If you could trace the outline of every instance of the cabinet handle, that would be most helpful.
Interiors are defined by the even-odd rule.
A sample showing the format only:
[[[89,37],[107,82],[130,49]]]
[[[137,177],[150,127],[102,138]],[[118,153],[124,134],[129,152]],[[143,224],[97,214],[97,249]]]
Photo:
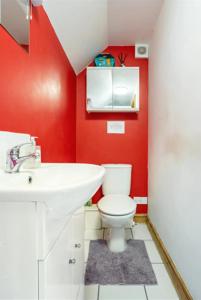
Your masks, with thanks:
[[[69,259],[69,264],[75,264],[76,263],[76,259],[74,257],[73,259]]]
[[[77,244],[75,244],[75,248],[81,248],[81,244],[79,243]]]

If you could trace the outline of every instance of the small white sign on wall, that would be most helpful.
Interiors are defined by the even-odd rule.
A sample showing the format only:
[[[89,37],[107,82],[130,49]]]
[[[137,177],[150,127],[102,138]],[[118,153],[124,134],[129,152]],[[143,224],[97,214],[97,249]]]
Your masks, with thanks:
[[[125,134],[125,121],[107,121],[107,133],[110,134]]]

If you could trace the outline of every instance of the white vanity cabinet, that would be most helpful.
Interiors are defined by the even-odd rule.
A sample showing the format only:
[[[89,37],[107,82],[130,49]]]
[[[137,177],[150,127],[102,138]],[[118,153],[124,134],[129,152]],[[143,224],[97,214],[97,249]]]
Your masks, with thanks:
[[[71,215],[68,215],[61,220],[58,216],[47,210],[46,206],[41,203],[35,202],[18,202],[14,203],[10,202],[0,202],[0,300],[10,299],[31,300],[84,300],[84,296],[80,299],[80,292],[83,288],[84,280],[84,208],[80,209]]]
[[[87,67],[87,103],[86,108],[88,112],[135,112],[139,111],[139,75],[139,67]]]

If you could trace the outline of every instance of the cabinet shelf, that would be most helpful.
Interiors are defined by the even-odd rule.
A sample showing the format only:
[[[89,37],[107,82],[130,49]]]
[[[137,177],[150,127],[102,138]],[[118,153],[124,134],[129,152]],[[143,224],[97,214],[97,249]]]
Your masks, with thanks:
[[[115,107],[113,108],[91,108],[86,110],[90,113],[91,112],[99,112],[112,113],[110,112],[114,113],[113,112],[117,113],[126,112],[130,113],[137,112],[135,113],[139,112],[139,109],[129,108],[131,107],[125,108],[127,107],[123,108],[122,107],[120,108]]]

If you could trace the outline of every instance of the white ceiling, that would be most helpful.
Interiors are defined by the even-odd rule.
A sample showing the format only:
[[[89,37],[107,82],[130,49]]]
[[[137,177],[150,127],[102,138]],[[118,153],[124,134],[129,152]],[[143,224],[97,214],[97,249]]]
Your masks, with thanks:
[[[162,4],[163,0],[44,0],[44,7],[59,39],[76,73],[79,73],[95,56],[109,45],[133,45],[137,42],[142,42],[149,43],[150,38],[158,15]]]
[[[108,37],[109,45],[132,45],[136,43],[136,42],[141,43],[149,43],[150,38],[152,34],[154,26],[162,5],[162,0],[108,0]]]

